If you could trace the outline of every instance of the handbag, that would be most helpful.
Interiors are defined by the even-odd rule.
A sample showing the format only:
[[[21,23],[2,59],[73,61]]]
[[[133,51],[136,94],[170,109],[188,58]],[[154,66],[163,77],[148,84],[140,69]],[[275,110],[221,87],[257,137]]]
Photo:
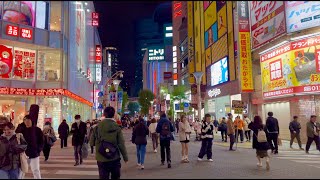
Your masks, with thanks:
[[[20,152],[20,161],[21,167],[20,167],[22,172],[24,173],[28,173],[28,159],[26,154],[24,153],[26,152],[22,152],[21,154]],[[21,140],[20,142],[21,137],[21,133],[18,133],[16,134],[18,143],[20,146]]]
[[[82,148],[82,156],[85,160],[88,156],[88,151],[89,147],[87,143],[83,143]]]
[[[117,155],[119,152],[118,147],[112,143],[109,142],[105,140],[101,140],[101,136],[99,132],[99,128],[97,126],[97,130],[98,138],[100,142],[100,146],[98,150],[98,151],[104,158],[109,159],[114,159]]]

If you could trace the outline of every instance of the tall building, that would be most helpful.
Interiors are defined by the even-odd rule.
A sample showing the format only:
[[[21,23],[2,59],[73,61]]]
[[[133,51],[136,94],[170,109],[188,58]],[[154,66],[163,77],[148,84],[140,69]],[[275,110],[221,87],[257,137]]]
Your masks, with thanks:
[[[146,51],[148,47],[156,46],[160,45],[164,45],[164,36],[163,34],[164,30],[163,28],[165,23],[171,23],[171,3],[163,3],[158,6],[155,11],[152,18],[149,18],[138,21],[135,24],[135,43],[136,59],[135,80],[135,86],[132,90],[132,96],[138,96],[139,91],[143,89],[143,77],[142,70],[143,58]]]
[[[0,63],[0,114],[12,118],[15,126],[22,122],[24,117],[28,112],[31,104],[38,104],[40,108],[37,126],[38,125],[41,129],[46,121],[52,122],[52,126],[56,131],[63,118],[66,119],[69,124],[72,123],[76,114],[80,114],[83,119],[92,119],[93,102],[95,101],[95,82],[101,80],[101,75],[100,71],[101,63],[101,44],[98,32],[96,27],[92,26],[92,17],[95,9],[92,1],[0,1],[1,27],[2,26],[0,47],[2,56]],[[19,18],[14,17],[8,10],[13,11],[19,14]]]
[[[113,47],[105,47],[106,52],[106,56],[108,64],[108,65],[111,69],[111,75],[115,74],[116,72],[120,70],[119,67],[119,61],[118,56],[119,50],[118,52],[117,48]]]

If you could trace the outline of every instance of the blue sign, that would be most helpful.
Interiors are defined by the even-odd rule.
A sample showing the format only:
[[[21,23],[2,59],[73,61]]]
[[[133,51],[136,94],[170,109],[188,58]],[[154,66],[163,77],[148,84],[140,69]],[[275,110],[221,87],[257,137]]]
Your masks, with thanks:
[[[180,104],[175,104],[175,110],[180,110]]]
[[[101,90],[98,94],[99,97],[102,97],[103,96],[103,92]]]
[[[184,103],[184,107],[186,108],[189,107],[189,103]]]
[[[101,104],[99,104],[98,109],[103,109],[103,105]]]

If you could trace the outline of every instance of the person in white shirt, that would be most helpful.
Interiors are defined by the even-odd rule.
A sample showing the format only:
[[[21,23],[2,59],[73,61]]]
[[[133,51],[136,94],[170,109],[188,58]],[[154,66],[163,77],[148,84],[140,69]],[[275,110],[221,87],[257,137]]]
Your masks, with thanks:
[[[153,145],[154,153],[158,152],[157,151],[158,143],[158,134],[156,132],[157,122],[155,118],[152,118],[151,120],[151,124],[149,126],[149,131],[151,134]]]
[[[244,128],[246,140],[247,142],[251,142],[251,131],[248,127],[248,125],[252,122],[247,116],[247,115],[242,116],[244,117]]]
[[[181,117],[181,121],[179,123],[179,136],[182,147],[182,158],[181,162],[185,162],[187,163],[189,162],[188,155],[188,144],[190,140],[191,128],[189,123],[185,115],[182,115]]]

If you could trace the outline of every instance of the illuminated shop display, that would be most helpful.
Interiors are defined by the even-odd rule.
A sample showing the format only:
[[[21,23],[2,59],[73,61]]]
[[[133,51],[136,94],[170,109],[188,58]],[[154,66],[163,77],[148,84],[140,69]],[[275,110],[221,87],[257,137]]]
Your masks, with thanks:
[[[269,97],[290,94],[298,93],[311,92],[320,92],[320,36],[317,37],[291,42],[273,50],[263,54],[260,57],[262,77],[262,81],[263,97]]]
[[[207,75],[208,81],[207,81],[210,86],[214,86],[225,82],[229,81],[228,61],[228,57],[226,57],[220,60],[208,67],[207,73],[208,72],[209,72]]]

